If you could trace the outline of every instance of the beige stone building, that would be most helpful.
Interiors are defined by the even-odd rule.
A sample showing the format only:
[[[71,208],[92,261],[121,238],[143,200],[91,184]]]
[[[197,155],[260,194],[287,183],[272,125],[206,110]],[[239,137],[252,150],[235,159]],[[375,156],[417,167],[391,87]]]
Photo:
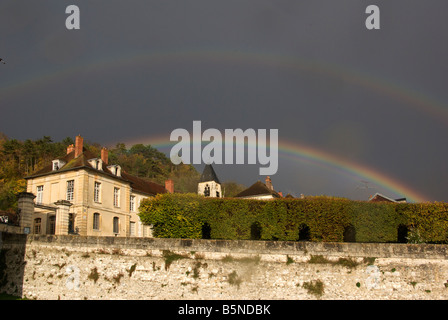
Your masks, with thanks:
[[[139,205],[142,200],[160,193],[173,192],[173,182],[169,179],[164,186],[143,180],[127,173],[118,165],[108,163],[108,149],[102,148],[101,157],[97,157],[83,147],[83,140],[82,136],[77,136],[75,145],[68,146],[66,155],[53,161],[45,168],[26,178],[27,184],[28,199],[34,195],[34,211],[29,232],[36,234],[77,234],[87,236],[147,237],[152,236],[150,226],[144,226],[139,219],[138,212]]]

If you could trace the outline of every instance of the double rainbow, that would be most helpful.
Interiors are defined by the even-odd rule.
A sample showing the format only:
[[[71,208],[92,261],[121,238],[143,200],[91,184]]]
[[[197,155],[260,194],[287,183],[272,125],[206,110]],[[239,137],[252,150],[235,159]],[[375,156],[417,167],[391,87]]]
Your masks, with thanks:
[[[91,73],[100,73],[113,68],[127,68],[133,66],[152,67],[176,62],[195,63],[200,63],[204,62],[222,64],[228,63],[259,66],[271,68],[283,68],[291,72],[306,72],[321,75],[326,77],[339,79],[389,97],[419,111],[424,115],[433,117],[437,121],[442,121],[448,124],[448,107],[443,103],[417,91],[409,89],[391,82],[336,65],[302,59],[298,57],[256,52],[200,49],[201,50],[190,50],[159,52],[144,52],[140,54],[132,54],[102,57],[95,60],[72,65],[66,68],[45,73],[38,73],[19,80],[12,80],[0,88],[0,100],[5,97],[16,94],[21,94],[37,85],[48,85],[66,80],[79,75]],[[279,142],[280,156],[289,157],[305,160],[321,164],[352,175],[357,175],[377,184],[396,194],[401,194],[411,201],[418,202],[427,201],[428,197],[395,179],[377,170],[363,165],[300,143],[283,140]],[[169,146],[174,143],[167,142],[168,135],[139,139],[139,143],[144,142],[160,148]]]

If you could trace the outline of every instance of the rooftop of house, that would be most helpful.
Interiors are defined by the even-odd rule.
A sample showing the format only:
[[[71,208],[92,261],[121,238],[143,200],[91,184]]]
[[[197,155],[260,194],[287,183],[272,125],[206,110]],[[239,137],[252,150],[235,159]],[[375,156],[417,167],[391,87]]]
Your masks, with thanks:
[[[393,199],[379,193],[375,193],[375,195],[374,195],[369,198],[369,202],[390,202],[399,203],[403,203],[407,202],[406,199],[406,198]]]
[[[279,193],[274,190],[274,189],[269,187],[264,183],[260,182],[262,181],[258,181],[248,188],[244,190],[235,196],[236,197],[238,198],[243,197],[250,197],[266,195],[271,195],[275,198],[279,198],[281,197]]]

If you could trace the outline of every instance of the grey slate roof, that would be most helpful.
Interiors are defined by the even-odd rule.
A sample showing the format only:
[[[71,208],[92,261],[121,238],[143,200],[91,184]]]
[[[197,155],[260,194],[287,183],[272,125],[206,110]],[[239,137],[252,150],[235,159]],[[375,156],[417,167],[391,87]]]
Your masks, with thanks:
[[[207,164],[204,169],[200,179],[200,182],[215,181],[215,182],[220,184],[220,182],[212,166],[213,165]]]

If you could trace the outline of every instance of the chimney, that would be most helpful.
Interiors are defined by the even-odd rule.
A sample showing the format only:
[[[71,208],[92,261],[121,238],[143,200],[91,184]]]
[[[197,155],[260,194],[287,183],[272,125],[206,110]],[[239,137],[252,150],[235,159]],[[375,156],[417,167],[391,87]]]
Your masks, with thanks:
[[[165,189],[170,193],[174,193],[174,184],[173,180],[170,179],[165,181]]]
[[[267,175],[265,182],[267,183],[265,183],[267,187],[271,190],[274,190],[273,187],[271,180],[272,179],[268,176]]]
[[[76,158],[83,153],[83,139],[79,134],[76,138],[75,143],[75,158]]]
[[[68,154],[74,151],[75,149],[74,145],[72,144],[68,146],[67,149],[67,154]]]
[[[108,152],[107,148],[103,147],[101,150],[101,157],[102,161],[104,164],[108,164]]]

